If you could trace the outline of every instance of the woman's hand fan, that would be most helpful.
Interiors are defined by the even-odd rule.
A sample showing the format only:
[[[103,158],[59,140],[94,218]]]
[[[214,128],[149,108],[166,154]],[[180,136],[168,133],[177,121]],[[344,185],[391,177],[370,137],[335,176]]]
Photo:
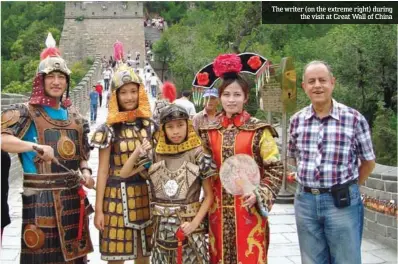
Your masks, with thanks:
[[[257,164],[254,159],[250,156],[246,154],[237,154],[226,159],[221,166],[220,171],[220,178],[223,186],[227,191],[229,193],[233,195],[244,195],[253,193],[253,192],[260,183],[260,172]]]

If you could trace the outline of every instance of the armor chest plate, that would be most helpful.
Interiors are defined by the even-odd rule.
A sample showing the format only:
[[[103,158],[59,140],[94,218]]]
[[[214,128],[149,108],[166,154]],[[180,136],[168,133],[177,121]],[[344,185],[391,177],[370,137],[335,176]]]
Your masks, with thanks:
[[[111,150],[110,166],[113,176],[118,176],[120,170],[127,161],[129,157],[134,151],[137,147],[141,145],[142,140],[145,138],[149,141],[151,141],[151,133],[149,123],[150,121],[144,120],[140,126],[136,125],[128,124],[123,124],[119,127],[115,129],[115,135]],[[136,163],[139,164],[140,160]]]
[[[73,111],[68,113],[68,119],[64,121],[56,120],[52,119],[41,107],[30,106],[29,109],[32,119],[36,127],[38,136],[37,141],[38,144],[47,145],[51,146],[54,150],[55,157],[64,165],[70,169],[78,170],[80,161],[83,150],[83,121],[79,115]],[[50,173],[65,172],[65,170],[53,163],[50,165],[45,163],[41,163],[36,165],[39,173]]]
[[[200,183],[198,179],[199,173],[199,167],[196,165],[186,161],[183,164],[178,170],[172,171],[167,168],[164,160],[163,160],[153,165],[155,169],[150,171],[150,179],[153,185],[155,191],[153,195],[158,199],[163,200],[168,200],[179,201],[186,200],[191,188],[200,188]]]

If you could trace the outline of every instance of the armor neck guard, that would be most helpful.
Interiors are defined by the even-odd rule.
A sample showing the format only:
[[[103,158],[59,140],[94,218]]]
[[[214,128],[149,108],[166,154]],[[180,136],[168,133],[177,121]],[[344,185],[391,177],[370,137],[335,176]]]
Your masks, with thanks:
[[[195,131],[193,127],[192,122],[191,120],[187,120],[188,124],[187,140],[177,145],[175,144],[168,144],[166,140],[166,135],[163,128],[163,123],[161,126],[158,135],[158,143],[155,150],[157,154],[176,154],[188,151],[197,147],[201,146],[201,140],[200,138]]]

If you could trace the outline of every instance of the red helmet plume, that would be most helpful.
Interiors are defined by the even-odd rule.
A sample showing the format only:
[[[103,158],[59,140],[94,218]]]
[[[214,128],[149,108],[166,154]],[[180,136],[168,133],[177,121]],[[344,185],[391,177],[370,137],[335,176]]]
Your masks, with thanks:
[[[168,99],[171,104],[176,98],[176,88],[174,84],[170,82],[165,82],[162,89],[163,98]]]

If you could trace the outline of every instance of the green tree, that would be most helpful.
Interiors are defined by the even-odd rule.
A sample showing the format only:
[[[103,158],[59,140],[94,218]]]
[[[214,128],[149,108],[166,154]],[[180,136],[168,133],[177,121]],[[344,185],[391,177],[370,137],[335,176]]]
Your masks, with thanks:
[[[397,159],[397,117],[395,113],[390,109],[384,107],[384,103],[380,101],[378,104],[378,109],[376,113],[375,121],[373,127],[372,141],[374,145],[375,154],[377,163],[394,166],[398,166]]]
[[[1,86],[3,92],[8,85],[7,91],[12,91],[14,86],[16,91],[24,90],[27,86],[22,84],[33,77],[36,69],[32,69],[39,58],[40,53],[44,47],[44,43],[48,32],[52,33],[57,42],[59,42],[64,18],[64,8],[65,4],[62,2],[31,2],[1,2],[2,15],[1,20],[2,39],[1,37],[2,53],[1,60],[2,82]],[[12,80],[14,82],[11,86]]]
[[[30,81],[30,85],[28,82],[12,81],[10,83],[6,85],[2,92],[7,93],[14,93],[18,94],[27,93],[31,91],[32,89],[32,84]]]
[[[2,67],[1,76],[2,82],[2,86],[4,86],[4,87],[13,81],[22,81],[22,75],[21,66],[18,62],[7,60],[2,62]]]

